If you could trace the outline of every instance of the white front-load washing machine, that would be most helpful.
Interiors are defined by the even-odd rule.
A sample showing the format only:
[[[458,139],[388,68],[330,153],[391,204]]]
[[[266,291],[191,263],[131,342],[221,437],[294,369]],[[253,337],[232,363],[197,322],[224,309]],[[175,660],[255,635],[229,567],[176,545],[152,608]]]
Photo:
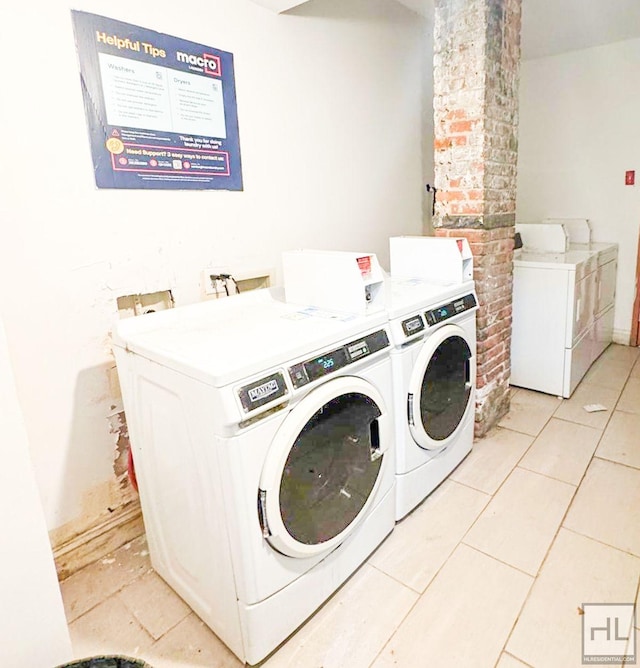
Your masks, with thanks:
[[[473,280],[449,286],[433,285],[419,279],[392,279],[388,309],[391,334],[396,426],[396,520],[402,519],[434,490],[470,452],[473,443],[475,412],[476,338],[475,314],[478,307]]]
[[[271,652],[325,601],[390,533],[395,522],[392,374],[387,314],[356,317],[286,304],[268,289],[120,321],[113,335],[152,565],[241,660],[254,665]]]

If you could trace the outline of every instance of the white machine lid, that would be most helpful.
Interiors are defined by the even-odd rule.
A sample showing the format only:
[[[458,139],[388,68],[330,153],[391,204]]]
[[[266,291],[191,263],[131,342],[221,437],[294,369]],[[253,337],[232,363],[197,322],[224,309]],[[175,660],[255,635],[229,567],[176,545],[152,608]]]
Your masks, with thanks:
[[[582,263],[587,261],[595,255],[595,251],[579,250],[571,250],[565,253],[535,252],[531,252],[524,250],[519,250],[514,253],[514,266],[521,266],[519,267],[532,266],[552,269],[573,270]]]
[[[575,243],[578,244],[586,244],[590,243],[592,233],[590,224],[588,219],[576,218],[548,218],[543,221],[546,224],[561,224],[565,229],[568,236],[569,244]]]
[[[218,300],[213,300],[122,320],[116,324],[113,334],[113,344],[154,361],[219,387],[262,372],[274,366],[287,363],[318,350],[356,338],[374,329],[384,327],[388,318],[385,312],[363,316],[356,316],[287,304],[281,301],[281,291],[274,289],[262,289]]]
[[[586,243],[569,243],[569,250],[588,251],[594,251],[600,254],[605,254],[611,252],[617,252],[618,248],[618,243],[612,242],[593,242]]]
[[[469,281],[446,286],[433,284],[420,279],[397,279],[391,278],[389,284],[387,310],[390,319],[403,317],[417,310],[436,306],[444,301],[475,292],[475,286],[474,281]]]
[[[522,242],[525,250],[533,252],[565,253],[568,249],[568,235],[564,226],[560,224],[536,223],[516,223],[515,227],[515,231],[521,235]]]

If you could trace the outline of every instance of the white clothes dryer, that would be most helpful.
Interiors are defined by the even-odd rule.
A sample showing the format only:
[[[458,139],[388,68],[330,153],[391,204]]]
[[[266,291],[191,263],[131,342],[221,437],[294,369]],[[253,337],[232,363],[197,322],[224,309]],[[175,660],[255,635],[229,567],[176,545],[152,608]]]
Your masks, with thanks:
[[[597,297],[597,256],[596,252],[571,250],[565,253],[531,252],[524,249],[514,253],[513,295],[513,320],[511,342],[511,385],[569,398],[594,361],[593,333],[595,304]]]
[[[395,520],[392,376],[387,314],[356,317],[285,304],[272,289],[258,291],[120,321],[113,335],[152,565],[241,660],[254,664],[262,660],[294,631],[357,569],[392,530]]]
[[[597,242],[592,240],[592,231],[590,223],[587,219],[545,219],[545,225],[562,225],[565,229],[568,239],[568,245],[567,250],[591,251],[597,255],[597,266],[595,273],[594,321],[589,336],[591,343],[590,356],[592,363],[600,356],[613,340],[615,299],[617,276],[618,252],[618,244],[613,242]],[[520,225],[517,229],[522,233],[527,230],[526,226]]]
[[[396,519],[400,520],[419,504],[449,475],[471,450],[473,442],[475,413],[476,343],[475,313],[478,307],[473,280],[451,286],[433,285],[418,279],[392,279],[388,312],[393,347],[392,352],[396,424]]]
[[[556,219],[538,223],[516,224],[516,231],[522,235],[523,248],[514,253],[513,322],[511,345],[511,384],[569,398],[592,364],[613,340],[613,331],[618,249],[614,243],[591,242],[591,230],[587,219]]]

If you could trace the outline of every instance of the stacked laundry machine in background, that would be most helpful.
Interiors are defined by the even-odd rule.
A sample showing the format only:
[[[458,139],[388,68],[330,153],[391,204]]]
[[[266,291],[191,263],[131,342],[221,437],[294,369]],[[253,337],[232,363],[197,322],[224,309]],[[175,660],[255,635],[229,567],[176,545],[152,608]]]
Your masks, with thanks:
[[[263,659],[303,623],[369,556],[393,529],[395,523],[425,498],[463,458],[472,446],[475,379],[475,300],[468,245],[460,240],[435,240],[425,243],[420,237],[391,240],[392,276],[389,280],[374,254],[307,250],[283,253],[284,289],[261,289],[231,297],[122,320],[114,331],[114,345],[152,563],[155,568],[239,658],[253,665]],[[452,277],[437,265],[445,255],[455,259]],[[402,273],[413,262],[415,277]]]

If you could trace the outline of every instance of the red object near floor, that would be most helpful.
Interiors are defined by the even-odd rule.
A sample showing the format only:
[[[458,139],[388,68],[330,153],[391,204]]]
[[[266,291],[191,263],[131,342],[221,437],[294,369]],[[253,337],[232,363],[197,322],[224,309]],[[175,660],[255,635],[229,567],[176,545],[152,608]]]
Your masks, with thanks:
[[[128,456],[128,474],[130,482],[135,491],[138,492],[138,487],[133,457],[131,449],[129,447]]]

